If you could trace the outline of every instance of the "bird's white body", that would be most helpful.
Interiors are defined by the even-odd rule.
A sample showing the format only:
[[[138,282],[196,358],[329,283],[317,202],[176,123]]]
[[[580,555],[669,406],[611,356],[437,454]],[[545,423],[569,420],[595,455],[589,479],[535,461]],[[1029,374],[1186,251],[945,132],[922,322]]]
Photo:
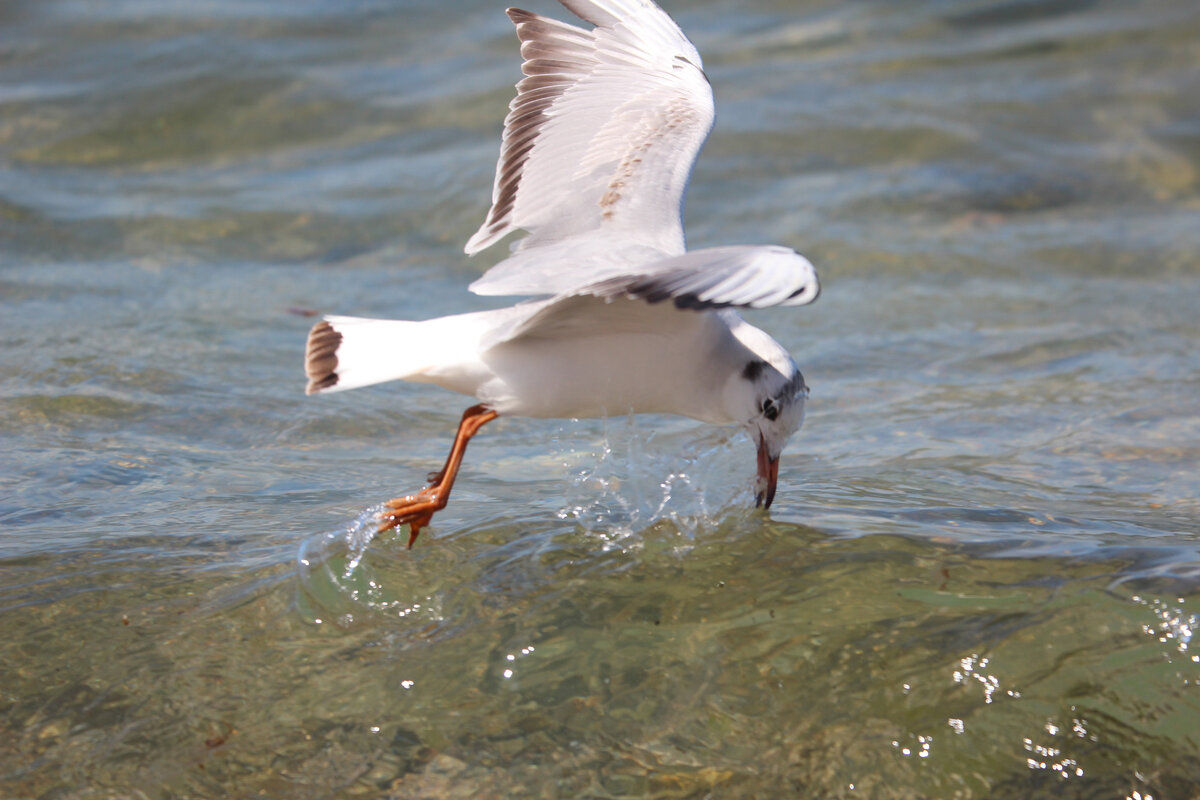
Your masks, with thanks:
[[[443,317],[420,322],[339,317],[326,319],[343,338],[338,350],[339,382],[330,390],[343,390],[397,379],[434,384],[476,398],[505,416],[586,418],[634,413],[674,413],[715,424],[742,423],[737,410],[745,407],[739,383],[728,380],[763,351],[783,374],[791,362],[786,351],[731,310],[703,313],[649,305],[637,300],[581,297],[565,309],[555,300],[534,301],[507,308]],[[494,342],[499,333],[526,325],[539,316],[548,317],[515,338]]]
[[[712,94],[699,54],[667,14],[649,0],[559,0],[594,27],[590,30],[516,9],[508,9],[522,44],[524,74],[506,120],[490,211],[465,250],[472,255],[518,230],[526,233],[510,254],[469,287],[478,294],[534,296],[511,307],[416,322],[328,317],[311,331],[306,362],[310,393],[347,389],[398,379],[435,384],[480,400],[464,417],[449,467],[478,427],[496,415],[569,418],[652,412],[680,414],[710,423],[744,425],[757,443],[767,505],[773,497],[779,452],[802,421],[807,388],[788,352],[768,335],[746,323],[733,309],[806,304],[816,299],[820,287],[812,264],[788,247],[736,246],[686,251],[682,221],[683,198],[693,163],[714,122]],[[430,503],[398,502],[392,523],[410,521],[414,532],[432,515]]]

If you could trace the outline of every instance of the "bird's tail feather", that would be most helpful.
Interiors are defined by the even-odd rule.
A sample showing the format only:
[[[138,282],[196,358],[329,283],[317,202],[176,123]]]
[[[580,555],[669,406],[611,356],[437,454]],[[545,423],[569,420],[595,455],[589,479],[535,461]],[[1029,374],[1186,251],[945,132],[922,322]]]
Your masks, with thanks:
[[[305,365],[308,378],[307,393],[340,391],[413,376],[428,368],[428,355],[420,345],[419,322],[330,316],[315,325],[310,332],[307,343]]]

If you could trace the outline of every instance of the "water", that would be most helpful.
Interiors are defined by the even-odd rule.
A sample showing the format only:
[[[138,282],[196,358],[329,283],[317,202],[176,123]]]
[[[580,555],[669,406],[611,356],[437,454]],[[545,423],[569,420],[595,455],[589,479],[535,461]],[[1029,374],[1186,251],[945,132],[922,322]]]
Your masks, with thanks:
[[[488,307],[463,287],[501,254],[467,260],[459,250],[485,213],[500,124],[516,75],[515,40],[500,5],[487,2],[236,2],[16,0],[0,8],[0,796],[19,798],[166,797],[1192,797],[1200,780],[1200,478],[1200,323],[1200,82],[1196,82],[1200,13],[1193,2],[797,2],[711,0],[670,6],[705,56],[720,115],[694,179],[687,215],[692,245],[773,241],[797,247],[821,267],[825,292],[815,306],[753,315],[797,356],[813,389],[807,425],[787,449],[770,518],[750,510],[753,452],[744,437],[668,418],[579,422],[499,420],[474,442],[452,503],[410,552],[399,535],[370,536],[365,513],[438,467],[464,401],[429,387],[401,385],[305,399],[300,363],[309,310],[415,318]]]

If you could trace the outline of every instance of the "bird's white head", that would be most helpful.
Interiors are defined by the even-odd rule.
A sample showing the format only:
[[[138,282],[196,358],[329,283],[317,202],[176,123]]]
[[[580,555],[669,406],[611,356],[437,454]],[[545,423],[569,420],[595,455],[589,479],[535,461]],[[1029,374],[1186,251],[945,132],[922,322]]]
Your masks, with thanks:
[[[738,325],[731,327],[734,334],[750,353],[743,365],[728,379],[725,389],[725,404],[729,414],[746,428],[757,448],[757,506],[770,507],[776,492],[780,456],[789,439],[802,426],[808,389],[801,372],[787,351],[766,333],[738,319]]]

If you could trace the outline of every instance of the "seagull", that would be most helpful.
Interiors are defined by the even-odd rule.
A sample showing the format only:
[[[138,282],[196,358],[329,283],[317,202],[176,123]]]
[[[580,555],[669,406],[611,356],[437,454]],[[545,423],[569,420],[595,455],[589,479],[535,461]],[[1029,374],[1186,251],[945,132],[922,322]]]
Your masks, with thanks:
[[[396,380],[433,384],[477,399],[463,414],[446,463],[419,492],[390,500],[379,514],[379,532],[409,525],[409,546],[447,503],[470,438],[496,417],[590,418],[631,413],[671,413],[718,425],[742,425],[757,447],[756,505],[769,509],[776,493],[780,453],[803,420],[807,386],[793,358],[774,338],[745,322],[736,309],[808,305],[820,294],[814,265],[789,247],[735,245],[687,251],[682,224],[684,194],[693,165],[714,121],[713,95],[698,52],[672,19],[650,0],[558,0],[590,29],[511,7],[507,12],[520,39],[523,75],[506,117],[490,210],[464,251],[472,256],[518,230],[524,233],[503,259],[468,287],[478,295],[528,297],[509,307],[417,321],[328,316],[311,328],[306,347],[307,394],[323,394]]]

